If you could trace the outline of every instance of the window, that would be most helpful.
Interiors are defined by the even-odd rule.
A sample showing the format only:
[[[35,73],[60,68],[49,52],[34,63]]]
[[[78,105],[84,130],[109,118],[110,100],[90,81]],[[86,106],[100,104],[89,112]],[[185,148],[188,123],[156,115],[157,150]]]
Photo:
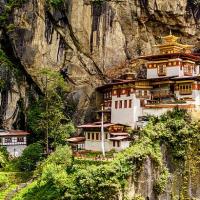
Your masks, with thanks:
[[[2,138],[0,138],[0,143],[2,143]]]
[[[115,109],[119,108],[118,107],[118,101],[115,101]]]
[[[24,137],[17,137],[17,142],[24,142]]]
[[[179,87],[179,93],[183,95],[192,94],[192,84],[180,84]]]
[[[129,108],[133,107],[132,106],[132,100],[129,100]]]
[[[92,133],[92,140],[94,140],[94,133]]]
[[[119,104],[119,108],[122,108],[122,100],[120,100]]]
[[[108,139],[108,133],[105,133],[105,139]]]
[[[166,65],[158,65],[158,75],[161,76],[165,76],[166,74]]]
[[[130,95],[131,92],[129,88],[127,91],[127,96],[131,96]]]
[[[120,97],[121,93],[121,92],[118,88],[117,93],[117,97]]]
[[[115,141],[113,141],[113,147],[115,147]]]
[[[139,97],[142,97],[142,90],[139,90]]]
[[[147,96],[148,94],[147,90],[144,90],[144,96]]]
[[[125,100],[124,103],[124,108],[127,108],[127,100]]]
[[[120,147],[120,141],[117,141],[117,147]]]
[[[188,65],[185,65],[184,68],[184,75],[192,75],[192,66]]]
[[[5,143],[12,143],[12,138],[10,137],[6,137],[5,139]]]
[[[96,133],[96,140],[99,140],[99,133]]]
[[[90,140],[90,133],[88,131],[87,135],[87,139]]]

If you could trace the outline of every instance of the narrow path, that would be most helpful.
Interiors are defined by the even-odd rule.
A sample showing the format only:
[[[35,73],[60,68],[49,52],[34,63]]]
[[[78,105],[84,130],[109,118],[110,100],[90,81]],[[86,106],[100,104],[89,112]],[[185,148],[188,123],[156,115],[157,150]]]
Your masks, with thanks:
[[[22,189],[26,187],[33,182],[32,181],[32,180],[29,181],[25,183],[22,183],[18,185],[16,185],[18,186],[10,190],[4,199],[1,199],[0,197],[0,200],[11,200],[15,197],[17,193],[21,191]]]

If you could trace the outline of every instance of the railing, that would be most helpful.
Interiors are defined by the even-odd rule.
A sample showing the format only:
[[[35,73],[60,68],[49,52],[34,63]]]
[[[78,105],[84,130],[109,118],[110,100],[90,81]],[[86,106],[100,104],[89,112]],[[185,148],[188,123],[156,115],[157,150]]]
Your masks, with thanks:
[[[185,100],[181,100],[167,101],[152,100],[147,100],[146,106],[147,105],[151,105],[166,104],[184,104],[187,102]]]
[[[179,94],[182,95],[191,95],[192,94],[192,90],[179,90]]]
[[[167,90],[164,90],[160,91],[153,91],[152,94],[153,99],[154,98],[165,97],[174,96],[174,95],[171,91]]]

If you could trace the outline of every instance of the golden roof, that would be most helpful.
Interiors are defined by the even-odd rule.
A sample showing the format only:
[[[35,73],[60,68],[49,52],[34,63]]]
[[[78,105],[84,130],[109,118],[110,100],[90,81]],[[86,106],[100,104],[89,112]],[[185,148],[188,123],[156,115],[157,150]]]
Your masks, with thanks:
[[[157,47],[158,47],[161,53],[177,53],[182,52],[188,50],[186,51],[191,51],[193,47],[193,45],[182,44],[177,41],[180,38],[175,36],[171,34],[170,35],[163,37],[162,38],[162,44],[156,45],[154,46]]]

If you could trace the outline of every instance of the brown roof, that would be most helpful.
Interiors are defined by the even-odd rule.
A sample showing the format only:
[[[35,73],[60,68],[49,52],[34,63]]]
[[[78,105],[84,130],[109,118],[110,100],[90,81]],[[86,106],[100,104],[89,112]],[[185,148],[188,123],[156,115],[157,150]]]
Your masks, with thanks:
[[[10,131],[6,130],[1,130],[0,132],[0,136],[23,136],[31,134],[27,132],[26,131],[18,130],[8,130]]]
[[[77,126],[79,128],[97,128],[101,127],[101,124],[89,123],[90,124],[85,124]],[[105,128],[110,126],[115,125],[111,123],[108,123],[104,124],[104,126]]]
[[[75,143],[84,142],[85,141],[85,137],[71,137],[73,138],[68,138],[67,141],[70,142]]]
[[[149,60],[161,59],[162,58],[171,57],[175,58],[174,57],[178,58],[182,57],[180,58],[189,58],[194,61],[200,61],[200,56],[196,54],[188,53],[173,53],[169,54],[162,54],[142,56],[141,55],[140,59]]]
[[[111,135],[116,136],[127,136],[130,135],[126,132],[120,132],[122,133],[116,132],[112,132],[114,133],[110,133]]]
[[[93,123],[90,123],[77,126],[79,128],[101,128],[101,122],[97,122]],[[104,123],[104,128],[105,128],[115,125],[119,125],[123,126],[130,127],[130,126],[124,124],[116,123]]]
[[[128,136],[119,136],[115,137],[109,138],[109,140],[118,141],[126,139],[128,139]]]

